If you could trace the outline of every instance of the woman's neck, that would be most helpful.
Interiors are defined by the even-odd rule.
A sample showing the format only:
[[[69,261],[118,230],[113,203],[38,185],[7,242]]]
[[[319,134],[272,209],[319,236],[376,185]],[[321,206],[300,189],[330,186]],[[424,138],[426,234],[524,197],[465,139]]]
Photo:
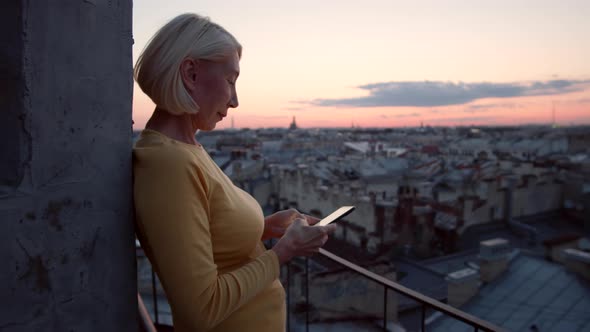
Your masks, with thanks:
[[[188,144],[199,145],[195,138],[195,132],[193,129],[190,114],[185,113],[181,115],[175,115],[156,107],[152,115],[146,124],[145,128],[157,131],[171,138]]]

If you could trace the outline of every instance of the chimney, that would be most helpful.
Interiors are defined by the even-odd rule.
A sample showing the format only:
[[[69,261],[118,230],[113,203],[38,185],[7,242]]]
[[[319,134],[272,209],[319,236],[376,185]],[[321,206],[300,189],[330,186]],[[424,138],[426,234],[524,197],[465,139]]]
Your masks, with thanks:
[[[578,274],[588,280],[590,280],[590,253],[577,249],[570,248],[563,250],[564,262],[567,269],[573,272]]]
[[[463,220],[467,220],[471,219],[471,217],[473,210],[474,205],[474,201],[473,197],[469,196],[464,196],[463,199]]]
[[[480,249],[479,260],[481,280],[485,282],[490,282],[494,280],[499,276],[507,269],[509,260],[508,257],[511,251],[509,243],[506,239],[498,238],[480,242]]]
[[[237,161],[234,161],[232,164],[232,172],[234,176],[234,177],[239,178],[241,174],[242,168],[241,162]]]
[[[574,248],[578,248],[578,244],[581,236],[577,234],[568,234],[546,240],[542,243],[545,248],[545,256],[547,260],[555,262],[562,264],[565,264],[565,256],[563,253],[564,249]]]
[[[479,287],[479,276],[477,270],[470,268],[466,268],[451,273],[447,275],[446,279],[448,287],[448,292],[447,296],[448,304],[454,307],[459,307],[468,301],[477,294]]]
[[[371,191],[371,193],[370,191],[368,195],[370,199],[370,201],[373,205],[374,204],[376,203],[376,195],[375,193]]]

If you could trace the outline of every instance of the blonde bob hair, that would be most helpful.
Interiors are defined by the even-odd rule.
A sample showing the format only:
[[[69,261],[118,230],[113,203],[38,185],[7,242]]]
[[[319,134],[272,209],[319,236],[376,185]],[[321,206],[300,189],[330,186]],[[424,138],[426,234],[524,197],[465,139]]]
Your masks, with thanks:
[[[226,30],[206,17],[190,13],[186,13],[174,18],[157,31],[139,56],[134,69],[134,77],[143,92],[150,97],[157,106],[173,114],[178,115],[185,113],[196,113],[200,110],[198,105],[189,94],[185,88],[180,73],[180,67],[183,60],[187,58],[200,59],[214,61],[222,61],[236,53],[241,59],[242,47],[236,39]]]

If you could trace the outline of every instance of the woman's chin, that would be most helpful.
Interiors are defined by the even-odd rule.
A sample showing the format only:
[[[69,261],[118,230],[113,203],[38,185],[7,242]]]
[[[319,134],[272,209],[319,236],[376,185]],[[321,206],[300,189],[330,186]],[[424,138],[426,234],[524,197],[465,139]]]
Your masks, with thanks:
[[[216,128],[216,124],[212,124],[208,126],[200,129],[200,130],[205,131],[211,131],[215,129]]]

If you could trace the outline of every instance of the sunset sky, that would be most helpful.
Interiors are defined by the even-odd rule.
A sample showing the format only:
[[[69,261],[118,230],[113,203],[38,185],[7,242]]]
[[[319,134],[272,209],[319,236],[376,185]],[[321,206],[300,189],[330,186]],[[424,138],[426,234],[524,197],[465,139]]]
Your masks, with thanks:
[[[382,1],[370,0],[358,1],[206,0],[196,1],[174,0],[134,0],[133,33],[135,42],[133,49],[134,62],[154,32],[173,17],[184,12],[194,12],[208,16],[234,34],[244,47],[240,75],[237,84],[240,107],[229,111],[229,116],[216,128],[230,128],[232,116],[236,127],[287,127],[295,115],[299,127],[396,127],[424,125],[478,125],[550,123],[554,106],[558,125],[590,124],[590,1],[543,1]],[[155,106],[135,84],[133,108],[134,129],[142,129]]]

